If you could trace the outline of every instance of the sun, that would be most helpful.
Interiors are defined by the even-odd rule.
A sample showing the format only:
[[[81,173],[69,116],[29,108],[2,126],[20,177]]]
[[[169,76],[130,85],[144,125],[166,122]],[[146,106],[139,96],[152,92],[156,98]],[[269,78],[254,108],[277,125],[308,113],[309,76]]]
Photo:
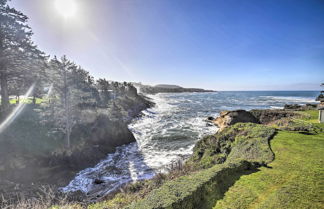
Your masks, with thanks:
[[[55,7],[59,14],[66,18],[69,18],[75,16],[77,11],[77,6],[75,0],[55,0]]]

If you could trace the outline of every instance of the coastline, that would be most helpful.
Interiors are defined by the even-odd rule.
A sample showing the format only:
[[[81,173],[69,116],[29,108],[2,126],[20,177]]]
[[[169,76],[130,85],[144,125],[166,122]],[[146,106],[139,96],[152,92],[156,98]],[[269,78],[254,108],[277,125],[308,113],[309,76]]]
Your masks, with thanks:
[[[90,167],[78,173],[76,177],[71,181],[69,185],[64,188],[65,192],[72,191],[76,191],[80,190],[87,194],[88,198],[92,200],[99,199],[107,195],[110,195],[123,186],[135,181],[140,181],[154,178],[155,175],[160,172],[165,172],[169,170],[171,165],[181,159],[181,160],[189,158],[193,151],[194,143],[187,148],[178,148],[183,151],[176,150],[166,153],[157,149],[148,150],[149,143],[154,143],[151,138],[154,134],[158,135],[152,128],[159,130],[164,128],[157,126],[158,124],[163,125],[162,122],[169,122],[162,119],[160,119],[171,113],[169,113],[172,108],[175,112],[171,114],[175,115],[178,110],[173,106],[169,104],[175,102],[164,97],[169,94],[160,93],[162,94],[146,95],[149,101],[156,104],[155,105],[143,110],[139,115],[139,117],[134,118],[128,126],[135,136],[136,140],[136,143],[127,144],[117,148],[117,151],[110,154],[93,167]],[[206,130],[206,121],[202,118],[195,118],[196,122],[190,125],[194,126],[198,125]],[[111,173],[105,171],[114,166],[116,170]],[[207,129],[211,129],[207,133],[214,133],[214,128],[209,126]],[[133,167],[123,167],[118,165],[127,165],[130,163]],[[97,184],[91,183],[95,180],[101,183]],[[150,153],[154,153],[154,156],[146,155]],[[117,170],[119,174],[113,175]],[[147,125],[153,126],[151,128]],[[188,124],[190,121],[186,121]],[[110,159],[116,159],[113,161]]]
[[[266,110],[260,110],[262,114],[253,114],[258,115],[259,119],[263,118],[263,124],[260,125],[251,123],[237,123],[237,125],[230,125],[217,133],[201,140],[196,144],[194,153],[190,159],[185,165],[176,165],[173,171],[163,177],[163,175],[148,181],[140,182],[126,186],[123,190],[124,192],[118,194],[114,197],[103,202],[94,204],[98,209],[106,205],[113,205],[115,198],[120,198],[124,199],[126,208],[153,208],[157,207],[165,208],[169,208],[171,204],[173,209],[177,204],[177,208],[210,208],[221,199],[218,195],[209,198],[205,192],[201,193],[201,188],[195,192],[199,188],[191,181],[201,175],[206,175],[207,179],[200,183],[207,186],[207,192],[209,187],[206,185],[212,185],[214,181],[218,182],[219,178],[228,183],[232,177],[238,181],[233,175],[243,172],[241,175],[249,175],[267,168],[276,159],[271,155],[267,155],[273,153],[272,147],[269,142],[276,137],[275,132],[308,132],[313,133],[314,129],[323,133],[324,127],[318,129],[316,124],[312,126],[306,125],[309,123],[296,123],[288,125],[283,121],[295,121],[295,118],[300,118],[296,121],[305,120],[309,120],[315,116],[309,116],[308,112],[313,110],[300,110],[296,112],[295,110],[279,110],[280,117],[272,117],[278,114],[278,110],[270,109]],[[269,151],[265,150],[260,153],[260,158],[251,153],[252,159],[248,151],[245,157],[248,162],[242,164],[234,159],[243,158],[236,154],[242,153],[242,145],[234,145],[238,148],[230,148],[233,150],[240,150],[240,152],[232,151],[228,156],[234,164],[228,162],[224,162],[222,151],[217,155],[208,157],[210,152],[205,150],[214,149],[215,143],[215,139],[209,137],[216,137],[216,143],[219,136],[229,133],[231,137],[241,133],[236,131],[236,127],[242,127],[243,133],[247,132],[256,137],[259,131],[261,138],[265,139],[264,146],[268,147]],[[259,152],[261,147],[254,149],[252,148],[255,143],[251,141],[252,144],[246,147],[246,150],[255,150]],[[171,198],[175,190],[185,196]],[[215,194],[223,195],[226,191],[218,190]],[[234,174],[226,173],[230,171],[228,166],[235,170]],[[157,181],[162,181],[158,185],[148,190],[152,185],[157,183]],[[269,132],[269,138],[264,138],[263,134]],[[228,178],[223,178],[221,172],[225,172]],[[295,114],[293,115],[285,115],[287,111]],[[203,148],[205,154],[201,154],[201,144]],[[223,188],[225,186],[220,183],[217,187]],[[200,197],[200,201],[194,197],[196,194]],[[201,206],[202,201],[209,206]],[[145,194],[139,201],[137,198],[142,195]],[[225,188],[231,188],[231,184]],[[166,189],[172,186],[172,190]],[[189,190],[191,184],[192,188]],[[254,139],[258,140],[258,137]]]
[[[138,192],[143,192],[142,189],[146,190],[143,197],[141,193],[141,200],[149,193],[154,190],[159,189],[165,182],[172,181],[179,178],[183,176],[191,175],[191,171],[197,172],[201,169],[206,169],[206,168],[212,164],[205,164],[206,167],[192,170],[186,166],[188,163],[183,164],[179,162],[175,162],[174,164],[170,165],[169,174],[158,174],[153,178],[149,180],[142,179],[134,184],[130,184],[126,182],[126,183],[121,185],[120,191],[118,191],[111,193],[107,196],[101,196],[91,200],[97,202],[98,206],[99,205],[104,203],[99,201],[107,200],[109,202],[114,201],[115,198],[119,198],[121,196],[129,196],[138,195]],[[237,167],[239,170],[244,169],[253,169],[251,170],[257,169],[261,166],[267,166],[267,164],[260,163],[256,164],[252,163],[253,164],[244,164],[238,163],[233,167],[234,171]],[[128,124],[133,120],[140,120],[143,116],[143,111],[147,111],[153,105],[152,101],[149,101],[150,106],[145,109],[143,109],[134,116],[132,120],[129,120]],[[84,195],[77,192],[71,196],[72,203],[74,199],[80,200],[85,198]],[[201,139],[195,145],[195,149],[193,154],[191,158],[197,153],[197,147],[200,142],[206,139]],[[270,116],[267,114],[269,113],[257,116],[259,113],[257,112],[255,113],[256,117],[262,117],[267,118]],[[100,179],[92,179],[97,182],[98,182],[98,186],[103,186]],[[223,156],[220,157],[222,158],[212,159],[218,162],[223,162]],[[156,181],[162,181],[156,185],[152,187],[151,183],[156,184]],[[147,192],[146,187],[150,185],[151,189]],[[277,111],[271,108],[270,112],[272,111],[276,112]],[[139,187],[134,191],[134,187]],[[125,206],[130,202],[125,202]],[[291,111],[295,111],[295,109],[291,109]],[[291,107],[296,108],[296,105]],[[265,110],[261,110],[261,111],[268,112]],[[104,161],[104,158],[99,159]],[[225,171],[227,168],[225,165]],[[129,190],[133,190],[130,193]],[[134,202],[137,199],[133,199]],[[306,110],[302,108],[301,110]],[[207,162],[210,163],[208,159]],[[38,184],[34,186],[39,186]],[[217,135],[218,133],[214,134]],[[132,112],[135,113],[135,111]]]
[[[90,196],[93,196],[91,197],[97,196],[94,194],[98,194],[99,196],[98,195],[99,200],[102,196],[106,196],[105,195],[104,191],[103,193],[98,191],[98,193],[96,192]],[[150,113],[146,113],[143,115],[147,116],[147,114],[149,114],[148,117],[150,119],[150,123],[152,123],[151,118],[155,116],[155,113],[152,114],[154,115],[149,115],[153,113],[152,112],[148,112]],[[104,187],[108,182],[103,181],[104,182],[99,184],[98,187]],[[168,161],[168,166],[165,167],[172,167],[173,165],[172,161],[170,161],[169,163]],[[160,104],[160,102],[157,102],[156,101],[157,105],[164,105],[162,104],[164,103]],[[147,178],[140,178],[137,180],[144,180]],[[169,109],[171,108],[175,108],[173,107],[163,107]],[[161,93],[161,95],[169,95],[167,94]],[[120,185],[125,185],[125,183],[121,183]],[[138,120],[142,120],[143,119],[142,117]],[[142,111],[147,111],[147,109],[146,109]],[[102,181],[103,180],[98,179],[100,180],[98,181]],[[97,191],[97,189],[93,190],[96,191]],[[207,122],[206,126],[208,124]],[[104,167],[103,170],[105,170]],[[115,190],[117,188],[116,186]],[[157,122],[152,122],[155,123]],[[153,96],[155,96],[154,94]],[[136,118],[135,120],[137,120]]]

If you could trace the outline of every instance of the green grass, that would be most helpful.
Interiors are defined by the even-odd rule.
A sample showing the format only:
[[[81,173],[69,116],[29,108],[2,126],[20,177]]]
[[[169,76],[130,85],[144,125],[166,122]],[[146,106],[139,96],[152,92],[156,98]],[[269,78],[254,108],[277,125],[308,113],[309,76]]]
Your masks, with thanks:
[[[238,123],[229,127],[228,127],[222,131],[210,136],[208,136],[198,142],[195,146],[193,156],[186,162],[194,167],[203,168],[208,168],[216,164],[222,163],[226,160],[227,161],[248,160],[246,161],[262,164],[270,162],[273,160],[273,154],[269,146],[269,141],[275,133],[275,129],[263,125],[251,123]]]
[[[319,111],[317,110],[310,110],[303,112],[309,116],[310,117],[305,117],[304,120],[311,123],[316,126],[320,128],[324,129],[324,123],[319,123]]]
[[[20,99],[19,102],[25,104],[31,104],[33,103],[33,99],[31,98],[28,98],[24,99]],[[36,98],[36,104],[40,104],[46,101],[47,100],[45,100],[41,98]],[[17,99],[10,99],[10,104],[17,104]]]
[[[180,177],[174,180],[168,181],[159,188],[154,190],[150,193],[142,200],[136,202],[125,208],[132,209],[151,209],[155,208],[176,209],[196,209],[194,208],[204,209],[211,208],[216,200],[222,198],[224,192],[242,175],[252,172],[249,168],[252,165],[245,161],[240,162],[232,163],[227,163],[216,165],[211,168],[207,169],[185,176]]]
[[[324,171],[323,167],[324,163],[324,133],[309,135],[294,132],[280,131],[271,142],[271,147],[275,154],[275,160],[269,164],[272,168],[261,167],[260,171],[246,176],[242,176],[225,194],[224,198],[216,203],[214,209],[222,208],[302,208],[324,208]],[[304,120],[315,123],[317,122],[317,111],[306,111],[311,117]],[[324,124],[314,124],[322,128]]]
[[[310,122],[316,123],[320,122],[318,121],[319,115],[319,111],[315,110],[306,110],[308,111],[304,111],[302,112],[309,115],[309,118],[303,118],[306,120]]]

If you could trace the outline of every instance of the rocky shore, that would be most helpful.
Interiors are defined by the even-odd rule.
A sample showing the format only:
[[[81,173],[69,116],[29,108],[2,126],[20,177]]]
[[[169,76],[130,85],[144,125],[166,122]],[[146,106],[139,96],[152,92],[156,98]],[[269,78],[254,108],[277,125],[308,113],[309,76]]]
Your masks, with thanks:
[[[270,142],[280,132],[288,133],[293,132],[308,135],[324,133],[324,130],[318,126],[308,122],[313,116],[305,112],[305,109],[316,112],[314,104],[293,108],[287,106],[285,109],[279,110],[270,109],[266,110],[255,110],[247,111],[243,110],[229,111],[222,112],[217,119],[209,118],[214,124],[220,127],[220,131],[213,135],[205,137],[196,144],[192,157],[184,164],[180,166],[176,166],[173,171],[166,175],[158,176],[152,180],[137,183],[130,185],[123,189],[124,192],[118,194],[113,198],[106,201],[95,204],[94,207],[101,208],[108,206],[111,208],[132,208],[136,209],[163,208],[213,208],[217,202],[223,199],[225,193],[243,176],[259,172],[261,168],[271,169],[270,165],[275,159],[275,155]],[[120,202],[116,203],[117,198]]]

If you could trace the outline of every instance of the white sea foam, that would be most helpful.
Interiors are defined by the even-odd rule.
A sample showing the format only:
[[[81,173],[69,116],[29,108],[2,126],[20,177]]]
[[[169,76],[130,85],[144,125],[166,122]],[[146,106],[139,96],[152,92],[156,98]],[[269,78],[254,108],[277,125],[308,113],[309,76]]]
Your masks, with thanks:
[[[262,96],[260,97],[266,98],[267,102],[269,100],[273,101],[282,102],[292,103],[293,102],[302,104],[307,103],[313,103],[315,102],[315,98],[305,97],[289,96]]]
[[[117,148],[115,153],[110,154],[102,161],[92,168],[88,168],[78,173],[76,177],[62,190],[66,192],[80,191],[94,195],[104,195],[114,190],[123,184],[133,181],[152,178],[158,172],[167,172],[166,167],[176,161],[188,158],[191,154],[195,143],[198,139],[207,134],[215,133],[218,129],[214,126],[206,126],[205,116],[187,117],[184,112],[184,108],[180,108],[177,104],[179,101],[172,98],[166,98],[164,94],[159,94],[150,96],[153,101],[156,105],[149,109],[143,111],[143,117],[134,120],[128,127],[133,133],[137,142],[122,146]],[[104,180],[103,184],[98,185],[93,182],[96,179]],[[193,101],[187,100],[187,104]]]
[[[66,192],[79,190],[92,195],[103,195],[115,190],[122,185],[129,182],[134,181],[151,178],[158,172],[166,172],[165,168],[173,162],[182,159],[187,159],[192,153],[193,148],[196,142],[204,136],[214,133],[218,130],[215,126],[211,126],[205,121],[208,116],[216,117],[221,110],[244,109],[281,108],[286,104],[298,104],[313,103],[315,99],[311,96],[305,97],[289,96],[288,91],[287,96],[269,96],[266,91],[263,96],[258,93],[248,92],[221,92],[217,93],[203,93],[163,94],[151,95],[150,98],[157,104],[153,107],[143,111],[143,117],[133,120],[129,127],[136,139],[136,142],[126,145],[117,148],[115,153],[110,154],[103,160],[94,167],[86,169],[78,173],[76,177],[62,190]],[[94,183],[94,179],[99,179],[105,182],[99,185]]]

